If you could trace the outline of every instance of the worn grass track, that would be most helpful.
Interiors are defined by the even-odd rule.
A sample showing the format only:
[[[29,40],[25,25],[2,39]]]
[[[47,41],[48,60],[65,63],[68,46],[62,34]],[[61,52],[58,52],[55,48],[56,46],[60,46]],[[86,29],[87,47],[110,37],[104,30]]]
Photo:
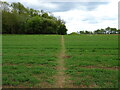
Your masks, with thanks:
[[[114,35],[62,35],[64,36],[58,35],[3,35],[3,60],[2,64],[3,72],[2,82],[3,88],[118,88],[118,71],[119,69],[118,64],[119,60],[118,55],[118,37]]]
[[[64,64],[65,50],[64,42],[64,38],[62,35],[61,40],[61,50],[58,56],[58,68],[57,66],[58,74],[56,76],[56,81],[57,79],[56,84],[55,86],[58,88],[63,88],[65,84],[65,72],[64,74],[65,69]]]

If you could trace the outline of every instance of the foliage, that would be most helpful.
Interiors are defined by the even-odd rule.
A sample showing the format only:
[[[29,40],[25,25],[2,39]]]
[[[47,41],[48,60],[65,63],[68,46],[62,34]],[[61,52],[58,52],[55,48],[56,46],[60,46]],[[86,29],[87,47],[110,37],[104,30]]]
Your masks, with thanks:
[[[63,24],[62,23],[59,27],[58,32],[58,34],[62,35],[67,34],[67,30],[65,25]]]
[[[71,32],[73,33],[70,33],[70,35],[77,35],[79,34],[75,32]]]
[[[59,18],[54,17],[51,13],[45,12],[42,10],[41,11],[32,9],[33,8],[27,8],[23,6],[25,5],[22,5],[22,4],[18,2],[19,3],[14,3],[8,4],[10,3],[0,1],[0,4],[2,7],[1,6],[2,10],[2,17],[3,15],[2,20],[3,22],[2,23],[3,29],[2,33],[5,34],[63,34],[61,35],[67,34],[67,31],[64,21]]]
[[[93,32],[91,31],[86,31],[88,30],[84,31],[80,31],[80,34],[120,34],[120,30],[119,29],[117,30],[116,28],[112,28],[108,27],[104,29],[98,29]]]

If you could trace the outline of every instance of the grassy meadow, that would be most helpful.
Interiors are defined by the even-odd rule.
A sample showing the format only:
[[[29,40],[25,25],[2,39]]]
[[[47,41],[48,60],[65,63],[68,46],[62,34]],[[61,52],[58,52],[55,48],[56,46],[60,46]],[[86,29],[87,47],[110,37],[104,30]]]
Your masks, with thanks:
[[[70,80],[72,80],[72,84],[77,87],[81,87],[85,88],[89,87],[90,88],[96,87],[94,88],[103,88],[110,87],[108,88],[118,87],[118,68],[117,70],[118,64],[118,36],[114,35],[87,35],[83,35],[79,36],[65,36],[65,42],[66,52],[68,56],[65,60],[66,66],[67,67],[66,74],[70,75]]]
[[[61,35],[3,35],[3,55],[2,64],[3,74],[2,78],[3,82],[2,84],[4,88],[25,87],[33,87],[46,88],[44,87],[52,88],[56,87],[56,82],[57,75],[60,70],[63,70],[58,66],[62,63],[57,62],[59,61],[59,54],[61,50]],[[64,35],[63,38],[64,38],[65,54],[62,58],[64,59],[64,65],[65,70],[60,72],[63,72],[65,77],[64,87],[67,88],[118,88],[118,36],[116,35]]]
[[[56,74],[56,64],[57,66],[56,59],[57,61],[56,54],[60,48],[60,36],[52,36],[34,35],[3,35],[3,73],[3,88],[4,86],[7,87],[48,87],[52,84],[54,83],[53,75]]]

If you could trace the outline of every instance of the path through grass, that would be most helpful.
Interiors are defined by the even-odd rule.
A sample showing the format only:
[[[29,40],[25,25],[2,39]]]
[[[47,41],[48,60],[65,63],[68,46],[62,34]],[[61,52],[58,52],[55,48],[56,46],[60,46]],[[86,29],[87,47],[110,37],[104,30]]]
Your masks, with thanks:
[[[61,40],[61,50],[58,56],[58,65],[57,69],[58,73],[56,77],[57,82],[56,83],[56,87],[59,88],[64,88],[65,80],[65,75],[64,70],[65,72],[64,62],[65,50],[64,41],[64,37],[62,35]]]
[[[2,63],[3,73],[2,77],[3,81],[3,87],[13,88],[17,87],[18,88],[22,87],[23,88],[29,88],[27,87],[34,88],[82,88],[117,88],[118,86],[118,61],[119,63],[118,54],[118,40],[117,36],[113,35],[82,35],[76,36],[68,35],[64,36],[56,35],[3,35],[3,58]]]

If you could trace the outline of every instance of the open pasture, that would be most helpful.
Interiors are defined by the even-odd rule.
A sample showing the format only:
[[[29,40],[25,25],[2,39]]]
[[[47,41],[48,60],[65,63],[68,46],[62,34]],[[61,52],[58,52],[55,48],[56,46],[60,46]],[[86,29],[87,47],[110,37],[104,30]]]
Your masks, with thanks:
[[[118,55],[118,36],[116,35],[64,35],[63,37],[60,35],[3,35],[3,57],[2,61],[3,75],[2,79],[3,81],[3,86],[4,88],[9,87],[13,88],[16,87],[28,87],[51,88],[58,87],[59,89],[59,85],[60,84],[62,88],[117,88],[118,86],[118,60],[119,62]],[[56,74],[60,74],[59,73],[64,76],[60,76]],[[61,81],[57,81],[57,78],[61,80]],[[59,82],[59,84],[58,83],[56,87],[56,82]],[[61,79],[61,78],[66,78],[62,80]],[[62,63],[59,61],[62,60]]]
[[[91,88],[95,87],[96,88],[107,88],[105,87],[113,88],[118,87],[118,50],[118,36],[116,35],[80,35],[78,36],[65,36],[65,42],[66,52],[69,58],[67,58],[65,59],[66,67],[67,67],[66,74],[70,75],[72,82],[72,84],[76,87],[80,87],[87,88],[87,87]]]
[[[3,87],[50,87],[54,82],[53,75],[57,72],[56,69],[56,64],[57,66],[56,59],[57,61],[56,54],[60,48],[60,36],[53,36],[35,35],[3,35],[3,61],[2,59],[3,67]]]

